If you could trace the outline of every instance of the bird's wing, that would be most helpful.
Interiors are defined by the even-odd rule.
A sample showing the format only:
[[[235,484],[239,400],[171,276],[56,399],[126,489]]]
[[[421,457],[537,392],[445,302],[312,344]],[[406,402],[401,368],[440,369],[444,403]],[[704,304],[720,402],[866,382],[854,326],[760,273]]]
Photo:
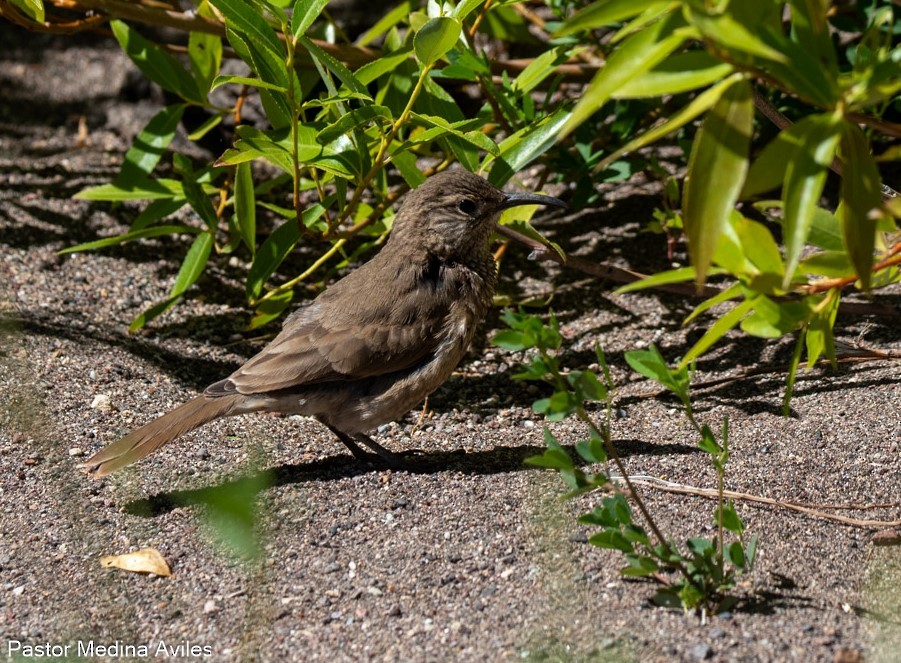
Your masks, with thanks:
[[[220,395],[228,393],[257,394],[324,382],[358,380],[391,373],[410,368],[430,355],[439,343],[440,330],[446,319],[448,304],[432,297],[424,305],[419,298],[403,292],[391,303],[377,297],[355,298],[352,304],[354,310],[347,310],[347,298],[333,296],[319,298],[293,314],[273,341],[228,378],[212,385],[206,391],[207,395]]]

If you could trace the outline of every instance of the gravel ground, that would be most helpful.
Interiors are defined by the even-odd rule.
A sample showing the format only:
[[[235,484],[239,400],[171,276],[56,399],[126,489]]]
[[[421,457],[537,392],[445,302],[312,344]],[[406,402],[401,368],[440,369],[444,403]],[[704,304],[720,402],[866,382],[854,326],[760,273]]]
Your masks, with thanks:
[[[119,646],[148,645],[148,658],[221,661],[356,660],[895,661],[901,644],[901,554],[871,529],[843,525],[782,509],[738,504],[749,530],[761,536],[759,564],[743,583],[736,608],[711,619],[651,607],[652,585],[620,578],[621,556],[590,547],[575,517],[590,508],[593,497],[561,503],[562,482],[552,473],[524,468],[522,460],[543,450],[542,421],[528,407],[541,389],[509,380],[520,357],[494,349],[485,340],[500,323],[492,316],[460,371],[430,399],[424,419],[416,412],[379,432],[379,440],[393,449],[421,449],[421,469],[391,472],[359,465],[320,425],[297,417],[251,416],[211,423],[119,475],[95,482],[74,469],[83,456],[193,395],[255,352],[262,341],[243,331],[241,262],[218,261],[190,299],[137,336],[126,333],[132,317],[168,292],[187,244],[177,238],[147,241],[100,252],[59,257],[61,247],[122,231],[136,209],[74,201],[78,189],[111,179],[134,132],[158,109],[158,101],[129,95],[129,63],[111,45],[82,40],[76,50],[59,50],[60,41],[0,29],[0,267],[0,658],[18,646],[87,645]],[[882,362],[811,373],[799,381],[791,418],[780,417],[782,378],[776,374],[738,380],[697,395],[699,417],[716,429],[728,414],[733,438],[728,488],[773,498],[815,504],[890,503],[899,499],[900,392],[897,365]],[[601,341],[623,387],[612,432],[630,471],[695,486],[713,487],[715,475],[672,402],[639,397],[648,388],[626,373],[622,352],[654,342],[671,358],[683,353],[701,331],[679,327],[688,305],[677,297],[610,295],[611,286],[512,256],[504,265],[501,291],[514,297],[550,291],[570,349],[564,361],[572,367],[591,363],[593,343]],[[659,239],[636,233],[655,190],[638,180],[605,192],[605,205],[546,225],[549,234],[580,255],[658,270],[665,256]],[[712,534],[710,501],[644,489],[645,496],[662,529],[677,539]],[[791,345],[735,337],[701,365],[701,379],[783,362]],[[173,576],[162,578],[100,568],[100,556],[156,547],[172,565]],[[897,319],[840,319],[839,338],[897,350],[901,345]],[[585,432],[565,421],[552,427],[562,443],[574,444]],[[898,507],[849,512],[856,517],[898,519]],[[250,539],[240,539],[238,523],[254,515]],[[76,141],[81,116],[90,130],[83,146]],[[880,299],[898,307],[898,292]]]

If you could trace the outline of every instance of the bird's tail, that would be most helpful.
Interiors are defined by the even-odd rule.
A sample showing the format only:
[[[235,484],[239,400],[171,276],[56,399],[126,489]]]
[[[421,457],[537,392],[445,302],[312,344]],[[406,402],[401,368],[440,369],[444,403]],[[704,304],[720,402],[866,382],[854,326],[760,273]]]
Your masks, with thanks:
[[[135,430],[103,449],[79,466],[96,478],[112,473],[145,457],[164,445],[186,433],[214,419],[231,413],[238,401],[238,396],[225,396],[212,398],[201,395]]]

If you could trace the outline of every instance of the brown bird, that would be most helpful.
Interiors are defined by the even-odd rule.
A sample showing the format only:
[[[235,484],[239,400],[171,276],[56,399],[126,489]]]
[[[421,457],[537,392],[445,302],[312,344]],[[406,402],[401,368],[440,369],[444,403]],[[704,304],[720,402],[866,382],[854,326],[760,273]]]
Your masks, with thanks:
[[[366,432],[402,416],[447,380],[470,345],[477,326],[490,308],[496,283],[496,266],[489,248],[489,239],[503,210],[520,205],[566,205],[557,198],[533,194],[505,193],[474,174],[459,169],[435,175],[405,197],[386,245],[372,260],[355,270],[287,318],[278,337],[227,378],[209,386],[204,393],[107,446],[81,465],[98,478],[143,458],[165,444],[215,418],[249,413],[271,411],[312,416],[330,429],[358,459],[371,459],[356,443],[367,447],[391,465],[400,465],[396,456],[367,436]]]

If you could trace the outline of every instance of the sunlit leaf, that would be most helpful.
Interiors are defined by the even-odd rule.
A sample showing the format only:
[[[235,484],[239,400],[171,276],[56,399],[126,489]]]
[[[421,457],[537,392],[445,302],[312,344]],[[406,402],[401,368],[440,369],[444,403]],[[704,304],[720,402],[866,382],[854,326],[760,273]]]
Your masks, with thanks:
[[[730,330],[740,323],[743,318],[755,307],[755,299],[749,299],[737,305],[720,317],[716,321],[684,356],[680,362],[679,367],[686,368],[696,359],[703,354],[726,334]]]
[[[566,20],[562,27],[553,34],[556,38],[604,26],[636,16],[651,7],[667,5],[668,0],[599,0],[582,8]]]
[[[688,165],[683,197],[683,220],[693,264],[697,271],[697,284],[706,282],[706,272],[710,264],[720,235],[737,201],[748,166],[748,151],[753,125],[753,107],[749,82],[741,80],[726,89],[716,104],[707,115],[695,139]]]
[[[612,97],[615,92],[634,78],[649,70],[665,59],[684,42],[685,36],[676,31],[685,25],[681,13],[674,12],[633,35],[616,48],[603,67],[595,76],[572,111],[572,115],[560,133],[560,138],[564,137],[587,119]]]
[[[684,92],[706,86],[716,82],[732,73],[734,67],[717,59],[705,51],[691,51],[684,53],[679,53],[667,58],[648,71],[632,79],[617,89],[611,96],[616,99],[659,97]]]
[[[847,249],[860,281],[862,289],[866,291],[870,289],[877,220],[881,214],[879,207],[882,201],[880,173],[869,150],[868,142],[862,131],[854,123],[843,122],[840,150],[844,173],[841,186],[841,205],[837,212]]]
[[[63,254],[99,249],[131,241],[167,235],[174,235],[186,233],[195,233],[202,232],[197,228],[180,225],[166,225],[164,226],[154,226],[122,234],[93,241],[62,249],[58,253]]]
[[[459,19],[447,16],[440,16],[431,19],[416,32],[413,43],[416,56],[421,63],[428,65],[432,64],[442,57],[456,44],[461,32],[461,25]]]
[[[306,33],[309,28],[322,12],[328,3],[328,0],[297,0],[294,4],[292,13],[291,28],[291,32],[295,37]]]
[[[820,115],[807,118],[809,120],[798,130],[799,145],[787,164],[782,196],[784,215],[785,275],[782,288],[788,289],[791,278],[799,262],[825,182],[826,171],[833,158],[840,136],[841,124],[833,115]]]

